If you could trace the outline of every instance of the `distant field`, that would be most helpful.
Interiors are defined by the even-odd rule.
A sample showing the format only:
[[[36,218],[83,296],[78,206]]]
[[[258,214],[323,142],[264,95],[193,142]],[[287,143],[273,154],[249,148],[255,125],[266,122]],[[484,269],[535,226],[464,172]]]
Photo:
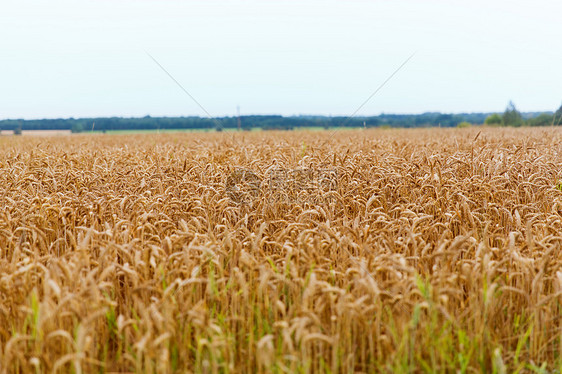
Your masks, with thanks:
[[[65,372],[336,373],[489,372],[561,372],[562,358],[562,132],[558,129],[468,129],[448,129],[161,134],[131,134],[110,136],[0,137],[0,367],[7,372]]]
[[[138,129],[133,130],[109,130],[105,132],[108,134],[141,134],[148,133],[152,134],[157,133],[191,133],[195,132],[196,133],[215,132],[215,129],[148,129],[144,130]],[[97,134],[100,131],[96,131]],[[228,131],[227,129],[223,131]]]
[[[214,129],[205,129],[198,128],[194,129],[143,129],[121,130],[108,130],[104,132],[96,130],[92,132],[84,132],[80,134],[110,134],[114,135],[125,134],[150,134],[183,133],[211,133],[218,132]],[[23,130],[21,135],[42,136],[79,135],[77,134],[72,134],[70,130]],[[328,128],[320,127],[299,127],[290,131],[318,131],[363,130],[363,128],[354,128],[332,127]],[[232,128],[222,129],[222,132],[239,132],[246,133],[247,131],[242,131]],[[14,134],[13,130],[3,130],[0,135],[12,135]],[[261,131],[266,131],[260,128],[253,128],[248,131],[250,132]],[[278,130],[266,130],[269,131],[280,131]]]
[[[148,130],[110,130],[105,132],[108,134],[128,134],[159,133],[196,132],[211,133],[217,131],[214,129],[163,129],[157,130],[152,129]],[[333,131],[345,129],[340,127],[332,127],[327,129],[323,127],[301,127],[290,130],[292,131]],[[222,131],[225,132],[240,132],[244,133],[248,131],[241,131],[237,129],[233,128],[227,128]],[[250,131],[252,132],[257,131],[265,131],[260,128],[252,128]],[[361,129],[363,128],[347,128],[347,130],[352,130]]]
[[[53,136],[70,135],[72,131],[68,130],[23,130],[21,135],[34,136]],[[3,130],[0,135],[13,135],[14,132],[11,130]]]

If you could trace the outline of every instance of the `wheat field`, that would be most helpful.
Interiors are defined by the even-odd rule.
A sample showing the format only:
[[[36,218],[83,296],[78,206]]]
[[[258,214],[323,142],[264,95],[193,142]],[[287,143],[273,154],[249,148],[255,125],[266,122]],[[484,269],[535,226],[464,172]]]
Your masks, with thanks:
[[[562,365],[562,131],[555,129],[468,129],[375,130],[135,135],[78,135],[59,137],[0,137],[0,372],[60,372],[334,373],[413,372],[560,372]]]

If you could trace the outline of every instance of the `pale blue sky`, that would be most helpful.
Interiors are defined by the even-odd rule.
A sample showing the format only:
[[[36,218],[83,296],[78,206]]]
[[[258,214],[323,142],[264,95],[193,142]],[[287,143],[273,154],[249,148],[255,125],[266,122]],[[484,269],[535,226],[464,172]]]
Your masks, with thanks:
[[[87,116],[153,116],[206,115],[158,67],[144,52],[149,51],[213,116],[234,115],[239,104],[242,114],[304,114],[349,115],[414,51],[419,52],[357,115],[388,113],[502,111],[511,98],[521,111],[555,110],[562,103],[562,4],[561,0],[515,1],[331,1],[266,1],[74,0],[0,0],[0,118],[82,117]]]

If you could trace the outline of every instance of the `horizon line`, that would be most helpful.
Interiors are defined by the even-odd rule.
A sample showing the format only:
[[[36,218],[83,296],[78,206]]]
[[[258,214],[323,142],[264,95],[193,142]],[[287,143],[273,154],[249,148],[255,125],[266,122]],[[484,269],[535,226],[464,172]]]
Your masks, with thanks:
[[[148,118],[198,118],[211,120],[209,117],[200,115],[154,115],[146,114],[144,115],[131,116],[121,115],[87,116],[73,117],[50,117],[28,118],[0,118],[0,121],[20,121],[55,120],[69,120],[90,119],[113,118],[139,119]],[[415,112],[382,112],[378,114],[366,115],[360,115],[354,117],[356,118],[368,118],[377,117],[385,115],[392,115],[413,116],[427,114],[457,115],[466,114],[499,114],[504,112],[504,110],[500,111],[445,112],[437,111]],[[240,115],[240,117],[265,116],[275,116],[287,118],[298,117],[319,117],[332,118],[349,117],[345,115],[335,114],[295,114],[287,115],[276,113],[252,113]],[[532,114],[541,113],[553,114],[556,110],[544,110],[520,111],[521,114]],[[224,115],[212,117],[215,118],[235,118],[239,115]]]

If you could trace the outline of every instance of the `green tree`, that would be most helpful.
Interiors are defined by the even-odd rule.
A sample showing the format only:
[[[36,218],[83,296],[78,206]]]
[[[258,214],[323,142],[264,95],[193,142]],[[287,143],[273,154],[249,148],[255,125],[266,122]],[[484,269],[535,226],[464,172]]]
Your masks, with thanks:
[[[554,113],[553,122],[554,125],[557,126],[562,124],[562,105],[561,105],[558,110]]]
[[[79,133],[84,131],[84,129],[82,123],[78,122],[74,123],[73,123],[71,127],[71,132],[74,133]]]
[[[524,122],[520,112],[517,110],[513,102],[511,101],[510,101],[502,117],[502,122],[504,126],[512,126],[517,127],[521,126]]]
[[[494,126],[498,126],[502,124],[502,117],[497,113],[496,113],[489,115],[485,120],[485,124],[487,125]]]
[[[549,114],[545,113],[543,113],[538,116],[534,118],[532,118],[527,121],[528,125],[533,126],[550,126],[553,122],[553,116]]]
[[[18,121],[18,123],[16,127],[15,126],[13,134],[16,135],[22,135],[22,125],[21,121]]]

